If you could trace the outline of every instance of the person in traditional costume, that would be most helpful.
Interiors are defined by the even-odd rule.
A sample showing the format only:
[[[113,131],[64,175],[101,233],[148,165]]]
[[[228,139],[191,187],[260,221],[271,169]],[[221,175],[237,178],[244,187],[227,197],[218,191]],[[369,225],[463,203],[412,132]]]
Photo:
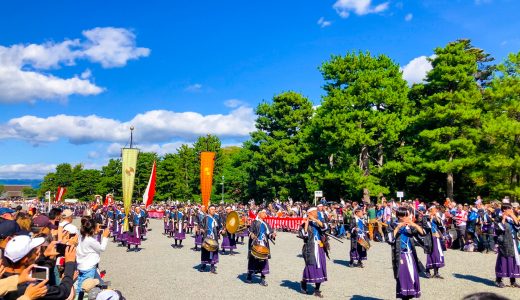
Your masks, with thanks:
[[[351,219],[351,223],[350,227],[351,233],[351,242],[350,259],[349,266],[352,267],[356,266],[361,268],[365,267],[362,262],[362,261],[367,259],[367,251],[357,240],[363,240],[368,243],[366,236],[366,226],[363,220],[364,211],[362,207],[357,207],[354,211],[354,218]],[[357,260],[357,266],[355,263]]]
[[[177,213],[177,208],[176,206],[172,206],[170,210],[169,218],[168,227],[169,238],[173,238],[175,234],[175,217]]]
[[[267,259],[260,259],[252,255],[253,246],[258,245],[270,249],[269,240],[274,240],[276,236],[269,224],[263,221],[267,216],[266,210],[261,210],[258,214],[257,218],[251,223],[248,247],[248,272],[246,282],[251,283],[253,274],[261,273],[261,281],[260,283],[263,287],[268,285],[265,279],[267,274],[269,274],[269,264],[268,259],[271,259],[270,251]]]
[[[127,244],[127,251],[132,251],[131,246],[133,245],[136,247],[132,250],[134,251],[138,251],[139,247],[141,244],[141,228],[143,215],[141,213],[141,209],[137,206],[134,210],[129,216],[131,224],[130,228],[131,232],[128,237]]]
[[[186,231],[188,234],[192,234],[193,232],[193,228],[195,227],[196,219],[196,215],[195,211],[191,206],[188,210],[187,217],[187,222]]]
[[[494,209],[489,205],[484,211],[480,217],[481,228],[482,236],[483,248],[485,249],[485,253],[496,253],[494,240],[495,236],[495,226],[493,216]]]
[[[442,220],[440,217],[436,205],[431,205],[427,213],[422,220],[422,226],[425,232],[424,243],[424,250],[426,254],[426,271],[425,275],[427,278],[431,278],[430,270],[434,270],[433,278],[444,279],[439,273],[439,269],[445,266],[445,259],[442,245],[443,241],[444,227]]]
[[[201,246],[203,242],[203,236],[202,231],[203,227],[203,223],[205,216],[206,208],[203,204],[200,208],[200,210],[196,211],[195,227],[194,245],[195,243],[193,250],[197,251],[198,250],[198,246]]]
[[[308,289],[308,283],[314,283],[315,285],[314,295],[321,298],[323,297],[320,288],[323,282],[327,281],[326,258],[324,249],[324,245],[321,240],[328,228],[327,224],[318,220],[317,207],[312,207],[307,212],[307,218],[300,228],[298,236],[304,240],[304,245],[301,252],[305,262],[305,267],[303,271],[302,281],[300,283],[301,292],[307,295]]]
[[[175,231],[174,236],[175,242],[174,247],[182,247],[182,242],[185,238],[186,223],[186,219],[185,215],[182,210],[182,206],[181,206],[174,215],[174,225],[175,225],[174,229]]]
[[[169,224],[170,210],[171,209],[167,208],[166,209],[164,212],[163,218],[163,222],[164,230],[163,235],[165,235],[169,236]]]
[[[497,236],[498,252],[495,268],[496,276],[496,285],[501,288],[505,287],[502,278],[510,278],[511,287],[520,288],[520,285],[516,282],[516,278],[520,278],[520,250],[518,233],[520,232],[520,221],[513,211],[512,207],[508,202],[501,205],[502,219],[496,224],[495,231]]]
[[[415,248],[414,237],[419,238],[426,234],[423,229],[412,221],[412,216],[409,210],[405,207],[399,207],[396,212],[398,222],[393,231],[393,238],[390,242],[392,251],[392,264],[395,280],[396,278],[396,298],[405,299],[419,298],[421,294],[419,276],[420,269],[419,262]]]
[[[237,249],[236,242],[236,238],[235,234],[233,234],[229,233],[225,227],[226,226],[222,226],[222,234],[223,238],[221,248],[222,246],[222,253],[225,254],[227,249],[228,250],[229,250],[231,255],[234,255],[233,249]],[[220,215],[220,222],[221,224],[225,223],[227,216],[232,210],[230,206],[227,206],[224,213]]]
[[[216,269],[216,265],[219,261],[218,250],[218,244],[220,229],[220,224],[215,213],[216,209],[214,205],[211,205],[208,209],[208,214],[204,217],[201,228],[203,239],[213,239],[217,246],[215,251],[207,251],[204,247],[201,247],[201,263],[199,269],[200,272],[204,272],[207,264],[210,264],[210,272],[213,274],[217,274]]]

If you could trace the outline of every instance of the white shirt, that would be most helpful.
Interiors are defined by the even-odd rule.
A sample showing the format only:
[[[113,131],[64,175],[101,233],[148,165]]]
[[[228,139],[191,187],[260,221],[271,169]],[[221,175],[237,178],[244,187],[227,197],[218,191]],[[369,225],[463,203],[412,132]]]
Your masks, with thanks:
[[[104,237],[101,238],[101,244],[94,238],[90,236],[84,238],[80,237],[76,255],[77,255],[77,262],[78,270],[85,271],[94,268],[99,263],[100,259],[100,252],[105,251],[108,242],[108,238]]]

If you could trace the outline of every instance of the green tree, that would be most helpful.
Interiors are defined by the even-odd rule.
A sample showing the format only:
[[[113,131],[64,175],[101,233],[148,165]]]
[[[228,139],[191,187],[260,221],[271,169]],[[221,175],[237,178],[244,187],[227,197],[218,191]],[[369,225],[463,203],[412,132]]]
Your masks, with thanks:
[[[312,103],[305,97],[298,93],[290,91],[275,96],[271,103],[263,102],[256,109],[257,118],[256,123],[257,130],[251,134],[251,143],[245,144],[247,150],[252,151],[252,161],[255,166],[249,169],[251,180],[254,180],[255,196],[258,200],[265,198],[270,199],[277,197],[284,199],[291,197],[298,199],[309,199],[303,175],[307,169],[304,162],[303,130],[309,123],[313,113]]]
[[[482,97],[479,86],[475,77],[478,71],[478,58],[468,40],[460,40],[449,43],[445,48],[435,48],[435,57],[430,59],[433,69],[427,74],[426,81],[419,96],[417,106],[419,114],[415,125],[417,132],[418,139],[415,149],[421,162],[419,167],[434,174],[444,174],[446,182],[445,196],[454,199],[455,177],[462,179],[464,174],[468,174],[471,170],[481,159],[478,154],[477,147],[481,138],[481,113]]]
[[[26,187],[22,189],[22,193],[23,197],[27,198],[32,197],[36,197],[38,193],[39,192],[35,189],[31,187]],[[0,194],[2,193],[1,186],[0,187]]]
[[[94,195],[99,194],[97,188],[99,184],[101,176],[101,171],[93,169],[83,169],[76,166],[74,169],[75,177],[72,183],[70,190],[65,196],[67,198],[74,198],[78,199],[82,201],[94,201]]]
[[[520,198],[520,53],[510,54],[505,62],[499,65],[485,93],[485,107],[487,112],[483,119],[483,126],[484,138],[486,143],[485,147],[487,155],[484,166],[481,170],[479,179],[484,180],[484,184],[490,191],[491,195],[497,197],[510,196],[514,199]]]
[[[121,169],[122,167],[120,159],[110,159],[107,165],[101,168],[100,177],[96,190],[98,194],[102,195],[103,197],[107,194],[113,194],[115,200],[117,201],[122,200],[122,180]]]
[[[341,56],[334,56],[322,65],[320,69],[326,82],[324,88],[327,93],[318,109],[310,127],[307,138],[314,161],[310,168],[312,174],[308,180],[310,186],[318,182],[327,197],[331,195],[335,198],[342,196],[355,197],[360,196],[360,190],[367,201],[370,194],[389,193],[389,188],[381,184],[380,176],[395,173],[398,166],[394,162],[400,158],[395,155],[396,150],[402,145],[402,133],[410,123],[408,116],[412,103],[407,99],[408,87],[403,79],[398,65],[385,55],[373,56],[369,52],[351,53]]]

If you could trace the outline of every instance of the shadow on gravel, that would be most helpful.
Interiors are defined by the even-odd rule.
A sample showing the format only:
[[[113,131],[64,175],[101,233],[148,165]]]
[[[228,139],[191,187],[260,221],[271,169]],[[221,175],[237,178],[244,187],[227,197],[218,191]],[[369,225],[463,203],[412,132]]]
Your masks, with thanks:
[[[368,297],[359,295],[354,295],[349,299],[352,300],[384,300],[381,298]]]
[[[467,275],[455,273],[455,274],[452,275],[456,278],[471,281],[476,283],[480,283],[489,286],[495,286],[495,285],[494,281],[486,278],[483,278],[472,275]]]
[[[237,279],[241,280],[243,283],[248,283],[246,282],[247,274],[245,273],[242,274],[237,276]]]
[[[333,263],[341,265],[348,267],[350,262],[346,260],[341,260],[335,259],[334,258]]]
[[[287,280],[283,280],[280,286],[288,288],[298,292],[300,292],[300,282]]]

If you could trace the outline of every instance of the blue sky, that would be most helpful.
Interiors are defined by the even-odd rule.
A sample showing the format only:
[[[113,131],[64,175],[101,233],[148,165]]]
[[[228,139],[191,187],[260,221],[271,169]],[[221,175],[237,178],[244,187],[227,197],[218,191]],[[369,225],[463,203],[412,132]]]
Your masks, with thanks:
[[[111,157],[118,157],[118,148],[126,143],[129,124],[135,124],[137,144],[144,150],[157,151],[161,154],[172,152],[182,143],[191,143],[199,134],[218,134],[226,145],[240,144],[254,127],[254,108],[260,101],[271,99],[275,94],[289,90],[301,92],[317,105],[321,101],[323,81],[317,67],[333,54],[342,54],[354,50],[367,50],[375,54],[384,53],[403,66],[405,78],[411,82],[419,82],[429,67],[425,59],[437,47],[459,38],[471,38],[475,46],[485,49],[500,61],[509,53],[520,51],[520,0],[438,0],[392,1],[369,0],[265,1],[156,1],[146,3],[138,1],[35,1],[30,4],[13,1],[1,4],[0,18],[0,178],[39,178],[60,162],[81,163],[88,167],[100,167]]]

